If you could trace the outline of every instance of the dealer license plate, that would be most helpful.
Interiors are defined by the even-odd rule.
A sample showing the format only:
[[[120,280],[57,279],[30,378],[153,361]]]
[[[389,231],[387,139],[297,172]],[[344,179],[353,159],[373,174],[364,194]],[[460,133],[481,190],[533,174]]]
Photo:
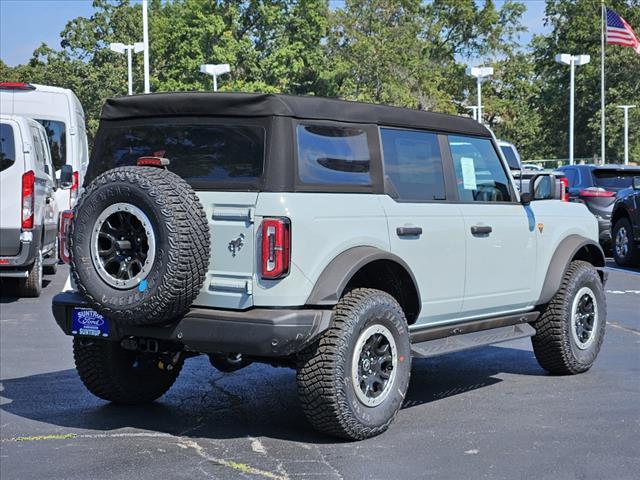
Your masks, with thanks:
[[[88,308],[75,307],[72,312],[72,334],[75,335],[95,337],[109,337],[109,323],[107,319],[97,312]]]

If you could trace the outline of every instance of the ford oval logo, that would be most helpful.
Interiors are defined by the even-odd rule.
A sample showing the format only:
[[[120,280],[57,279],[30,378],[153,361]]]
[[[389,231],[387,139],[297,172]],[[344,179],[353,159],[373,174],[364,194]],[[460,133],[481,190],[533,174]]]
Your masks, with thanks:
[[[104,319],[100,318],[80,318],[79,321],[83,326],[94,326],[98,327],[103,325],[104,323]]]

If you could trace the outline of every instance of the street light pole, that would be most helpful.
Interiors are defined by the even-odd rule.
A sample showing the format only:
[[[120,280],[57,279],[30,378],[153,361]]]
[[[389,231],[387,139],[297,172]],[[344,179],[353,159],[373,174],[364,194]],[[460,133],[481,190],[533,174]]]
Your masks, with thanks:
[[[628,150],[629,150],[628,139],[628,112],[630,108],[635,108],[635,105],[621,105],[617,108],[622,108],[624,112],[624,165],[628,165],[629,161]]]
[[[590,59],[590,55],[580,55],[560,54],[555,57],[556,62],[570,66],[570,96],[569,119],[569,161],[570,165],[574,165],[574,116],[575,104],[574,100],[575,96],[575,67],[589,63]]]
[[[217,90],[217,76],[230,72],[230,64],[204,64],[200,66],[200,72],[213,76],[213,91],[216,92]]]
[[[144,57],[144,93],[146,94],[150,93],[149,66],[149,48],[148,25],[148,0],[143,0],[142,4],[143,16],[143,35]]]
[[[493,74],[493,67],[468,67],[467,70],[467,74],[472,76],[477,79],[477,111],[476,120],[482,124],[482,112],[481,85],[483,80],[487,77]]]
[[[141,42],[137,42],[131,45],[127,45],[122,43],[111,43],[109,46],[112,51],[122,54],[127,53],[128,77],[128,95],[132,95],[132,53],[137,53],[144,50],[144,44]]]
[[[466,108],[471,110],[472,112],[473,119],[477,121],[477,116],[478,106],[466,106]]]
[[[126,49],[127,54],[128,74],[128,95],[132,95],[132,47],[131,49],[129,45]]]

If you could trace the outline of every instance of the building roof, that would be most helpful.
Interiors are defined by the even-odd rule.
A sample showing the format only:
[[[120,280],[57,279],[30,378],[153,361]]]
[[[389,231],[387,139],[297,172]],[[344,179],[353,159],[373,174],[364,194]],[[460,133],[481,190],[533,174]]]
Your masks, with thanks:
[[[471,118],[448,115],[418,110],[311,96],[296,96],[272,94],[201,92],[181,92],[177,93],[161,93],[120,97],[107,100],[102,109],[101,119],[106,121],[164,116],[210,116],[233,117],[259,117],[278,116],[317,120],[330,120],[423,129],[490,137],[490,131]]]

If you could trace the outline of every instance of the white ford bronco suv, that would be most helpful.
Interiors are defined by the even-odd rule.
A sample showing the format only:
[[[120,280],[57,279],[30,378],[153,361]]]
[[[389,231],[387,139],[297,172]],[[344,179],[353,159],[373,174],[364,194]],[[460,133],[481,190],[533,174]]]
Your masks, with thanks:
[[[385,431],[402,405],[409,381],[412,359],[529,336],[540,365],[552,374],[576,374],[589,370],[599,351],[605,331],[604,262],[596,221],[583,205],[559,202],[550,194],[537,201],[530,192],[519,194],[491,131],[470,119],[399,108],[309,97],[221,93],[170,93],[112,99],[105,103],[84,187],[75,211],[69,239],[72,281],[66,291],[54,297],[53,311],[58,324],[72,339],[77,370],[87,389],[104,400],[128,404],[154,401],[171,388],[187,358],[204,353],[218,370],[233,371],[255,361],[295,368],[302,407],[311,424],[322,432],[349,439],[364,439]],[[531,192],[545,191],[542,177],[531,180]]]

